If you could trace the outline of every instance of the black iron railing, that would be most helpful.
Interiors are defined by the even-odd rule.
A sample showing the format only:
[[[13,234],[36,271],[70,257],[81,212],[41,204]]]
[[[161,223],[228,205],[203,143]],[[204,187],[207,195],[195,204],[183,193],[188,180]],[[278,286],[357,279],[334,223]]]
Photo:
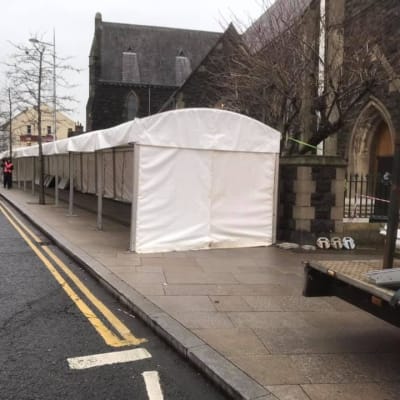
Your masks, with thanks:
[[[390,186],[391,182],[390,175],[386,174],[365,175],[351,174],[346,176],[344,200],[344,218],[368,218],[372,221],[383,221],[387,219],[388,206],[389,202]]]

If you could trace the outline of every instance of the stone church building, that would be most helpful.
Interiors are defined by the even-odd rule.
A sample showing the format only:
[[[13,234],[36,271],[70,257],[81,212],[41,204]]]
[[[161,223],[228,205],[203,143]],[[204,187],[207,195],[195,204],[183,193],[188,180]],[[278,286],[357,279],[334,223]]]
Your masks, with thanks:
[[[89,97],[87,105],[87,130],[95,130],[110,127],[138,117],[144,117],[158,112],[164,103],[171,95],[199,65],[205,56],[221,36],[222,33],[159,27],[113,23],[102,21],[102,16],[98,13],[95,18],[95,31],[89,58]]]

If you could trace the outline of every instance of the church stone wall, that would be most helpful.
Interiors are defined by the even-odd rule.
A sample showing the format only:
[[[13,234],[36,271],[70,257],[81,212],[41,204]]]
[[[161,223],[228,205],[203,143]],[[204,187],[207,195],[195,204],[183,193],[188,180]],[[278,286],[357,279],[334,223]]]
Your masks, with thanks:
[[[136,94],[138,101],[138,110],[137,117],[145,117],[149,115],[157,113],[161,107],[173,92],[173,88],[157,87],[134,87],[130,85],[121,85],[115,84],[101,83],[96,86],[96,95],[90,111],[90,117],[91,123],[90,130],[104,129],[110,127],[123,123],[127,121],[127,114],[126,103],[128,95],[132,92]]]
[[[352,57],[352,38],[363,38],[363,45],[367,46],[370,52],[376,44],[384,58],[374,57],[375,64],[379,71],[379,76],[375,83],[368,88],[368,92],[357,102],[346,117],[342,128],[338,134],[338,154],[343,157],[348,157],[352,131],[359,116],[371,99],[377,99],[387,111],[394,128],[396,137],[399,138],[400,132],[400,113],[398,105],[400,101],[400,79],[398,79],[400,72],[400,48],[398,44],[400,39],[400,2],[396,0],[345,0],[344,40],[345,52],[344,58]],[[329,1],[335,8],[335,1]]]
[[[282,157],[280,161],[278,232],[277,239],[283,241],[289,241],[304,244],[315,244],[316,239],[320,236],[331,236],[335,234],[341,234],[343,230],[344,195],[345,183],[345,171],[346,165],[345,161],[337,157],[307,156],[299,156],[295,157]]]

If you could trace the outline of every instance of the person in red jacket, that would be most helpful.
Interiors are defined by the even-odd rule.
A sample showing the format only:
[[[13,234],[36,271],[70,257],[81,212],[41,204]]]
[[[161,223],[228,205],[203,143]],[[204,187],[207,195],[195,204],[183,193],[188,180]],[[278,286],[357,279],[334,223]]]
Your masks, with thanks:
[[[6,188],[10,189],[12,186],[12,177],[13,165],[10,159],[5,159],[2,164],[3,174],[3,182],[4,188]]]

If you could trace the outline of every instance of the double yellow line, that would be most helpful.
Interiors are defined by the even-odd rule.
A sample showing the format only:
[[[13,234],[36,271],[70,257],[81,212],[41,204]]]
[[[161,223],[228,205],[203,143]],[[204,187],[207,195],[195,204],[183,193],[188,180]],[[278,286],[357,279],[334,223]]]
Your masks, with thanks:
[[[145,339],[136,338],[126,326],[100,301],[64,263],[45,245],[40,245],[41,241],[16,215],[3,205],[0,204],[0,210],[33,251],[38,257],[78,308],[102,337],[108,346],[118,347],[138,345],[146,341]],[[63,277],[60,271],[74,283],[81,293],[98,311],[108,322],[110,326],[114,329],[115,333],[105,325],[99,317],[92,310]]]

